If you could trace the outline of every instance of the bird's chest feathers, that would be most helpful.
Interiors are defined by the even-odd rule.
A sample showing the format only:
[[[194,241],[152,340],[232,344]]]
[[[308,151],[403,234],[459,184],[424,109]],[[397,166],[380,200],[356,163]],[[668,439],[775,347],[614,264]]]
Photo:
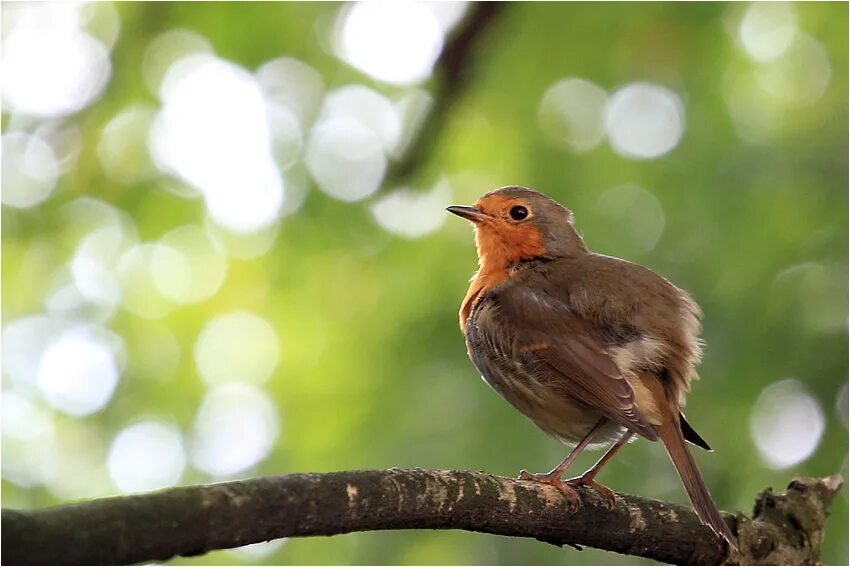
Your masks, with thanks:
[[[540,235],[536,230],[516,230],[496,232],[486,227],[476,228],[475,236],[480,268],[474,276],[461,306],[460,315],[460,325],[465,334],[468,320],[473,307],[486,291],[504,283],[515,273],[517,267],[522,261],[543,256],[545,252]]]
[[[539,375],[522,355],[511,347],[512,339],[509,335],[501,336],[497,330],[498,308],[485,296],[472,307],[466,334],[470,357],[486,383],[507,401],[547,433],[568,444],[573,444],[582,438],[602,416],[598,411],[578,403],[558,390],[551,381]],[[614,423],[611,430],[601,436],[605,439],[620,429]]]
[[[533,374],[528,372],[523,361],[517,359],[509,345],[511,341],[508,335],[502,336],[498,331],[498,325],[495,320],[495,307],[486,298],[472,306],[468,322],[466,336],[470,357],[486,382],[510,402],[524,410],[530,409],[525,406],[534,401],[539,405],[545,397],[546,392],[537,381]]]

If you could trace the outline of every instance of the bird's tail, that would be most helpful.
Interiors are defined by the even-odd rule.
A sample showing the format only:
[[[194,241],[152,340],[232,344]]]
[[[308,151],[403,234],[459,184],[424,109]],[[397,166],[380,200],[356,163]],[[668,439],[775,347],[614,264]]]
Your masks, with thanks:
[[[694,509],[702,523],[710,528],[719,536],[724,538],[733,549],[737,550],[736,540],[729,527],[723,519],[710,494],[691,454],[687,447],[679,424],[675,414],[668,413],[659,429],[659,434],[672,461],[680,477]]]

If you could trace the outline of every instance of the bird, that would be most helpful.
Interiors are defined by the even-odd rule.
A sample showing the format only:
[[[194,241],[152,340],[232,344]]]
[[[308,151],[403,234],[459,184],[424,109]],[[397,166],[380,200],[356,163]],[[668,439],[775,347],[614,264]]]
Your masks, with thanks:
[[[479,265],[460,307],[459,318],[469,357],[487,384],[546,433],[572,448],[566,458],[550,472],[533,474],[522,469],[519,479],[554,485],[576,504],[580,504],[575,487],[584,485],[604,495],[614,505],[613,491],[594,480],[602,467],[635,435],[654,441],[661,439],[700,521],[737,550],[736,540],[710,494],[686,442],[711,451],[709,444],[689,425],[682,410],[702,354],[701,309],[688,293],[652,270],[632,262],[590,251],[574,226],[573,212],[544,194],[523,186],[509,186],[488,192],[471,206],[449,206],[446,210],[473,224]],[[562,480],[563,474],[583,449],[610,446],[597,463],[578,477]]]

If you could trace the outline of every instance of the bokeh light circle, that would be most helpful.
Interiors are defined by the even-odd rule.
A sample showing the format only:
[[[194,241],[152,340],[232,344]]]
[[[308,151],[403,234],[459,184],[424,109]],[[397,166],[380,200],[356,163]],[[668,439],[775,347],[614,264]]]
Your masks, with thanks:
[[[0,340],[3,382],[4,386],[13,385],[21,391],[33,392],[37,391],[37,377],[39,364],[48,345],[66,329],[70,326],[68,322],[60,318],[43,315],[31,315],[10,321],[2,328],[2,340]]]
[[[278,428],[278,417],[275,407],[268,395],[259,388],[242,384],[227,384],[214,387],[207,393],[196,416],[192,449],[192,462],[195,467],[214,477],[224,477],[238,473],[255,465],[267,456],[277,436]]]
[[[25,441],[33,441],[52,431],[53,422],[48,412],[43,409],[36,401],[9,388],[4,388],[2,394],[2,412],[2,432],[3,436]]]
[[[156,243],[151,258],[151,274],[154,285],[162,295],[178,303],[193,303],[202,301],[214,295],[222,285],[227,271],[227,263],[225,255],[213,244],[204,229],[196,226],[185,225],[166,234]]]
[[[78,246],[71,261],[71,273],[76,287],[84,298],[90,301],[110,306],[116,306],[122,299],[121,287],[114,266],[120,255],[129,243],[120,224],[103,226],[84,237]]]
[[[107,50],[101,42],[76,28],[68,26],[22,26],[3,39],[2,48],[3,90],[2,94],[4,108],[18,113],[43,117],[57,117],[77,112],[91,102],[104,89],[110,74],[110,63]]]
[[[75,416],[85,416],[102,409],[110,400],[118,382],[120,371],[112,343],[105,339],[102,333],[89,326],[74,326],[49,343],[41,359],[38,370],[38,385],[46,401],[55,408],[67,414]]]
[[[615,92],[609,101],[606,111],[606,128],[611,145],[616,152],[626,157],[637,159],[649,159],[659,157],[669,152],[677,146],[684,132],[684,111],[679,97],[669,89],[658,85],[647,83],[635,83],[626,86]]]
[[[785,379],[770,385],[762,391],[753,409],[750,424],[750,431],[761,458],[770,468],[785,469],[802,462],[809,458],[817,448],[825,428],[825,418],[820,404],[797,379]]]
[[[381,139],[371,130],[359,122],[352,119],[332,119],[321,123],[314,127],[307,147],[306,160],[307,167],[323,192],[342,201],[356,201],[364,199],[378,190],[385,174],[387,163]]]
[[[586,152],[598,146],[605,139],[605,111],[608,100],[606,92],[595,84],[580,78],[568,78],[557,82],[545,91],[538,109],[538,119],[541,129],[554,141],[566,149],[577,152]]]
[[[401,188],[380,197],[370,207],[370,212],[377,223],[385,230],[396,235],[412,239],[421,237],[436,231],[443,225],[446,220],[445,207],[451,204],[452,198],[451,188],[447,182],[443,181],[430,190],[416,190],[408,188]]]
[[[256,72],[257,79],[269,104],[282,106],[290,110],[297,118],[301,127],[306,128],[314,119],[319,109],[324,94],[324,82],[320,74],[312,67],[306,63],[297,59],[289,57],[282,57],[263,64]]]
[[[120,490],[125,493],[147,491],[172,486],[178,482],[186,465],[186,458],[180,431],[172,425],[153,420],[147,420],[132,425],[120,431],[112,442],[107,462],[107,466],[111,479]]]
[[[760,87],[783,102],[799,105],[811,104],[821,98],[826,91],[832,77],[832,68],[826,48],[821,42],[807,34],[798,33],[789,48],[779,57],[759,66],[755,73]]]
[[[141,68],[144,80],[151,92],[155,94],[160,92],[163,80],[168,70],[173,63],[185,57],[198,54],[210,54],[214,51],[208,40],[196,32],[182,28],[176,28],[164,32],[155,37],[148,45],[143,56]]]
[[[1,398],[2,432],[2,478],[21,487],[33,487],[45,484],[57,466],[53,450],[55,445],[56,428],[53,416],[36,399],[4,385]]]
[[[373,90],[361,85],[350,85],[340,88],[328,94],[324,105],[323,116],[329,119],[351,120],[358,122],[373,132],[381,141],[386,153],[391,153],[397,147],[402,133],[402,123],[398,112],[388,98]]]
[[[271,376],[279,361],[280,353],[279,339],[273,326],[265,319],[247,311],[238,311],[218,316],[207,323],[198,338],[195,347],[195,360],[201,376],[210,384],[226,382],[245,382],[257,384],[264,382]]]
[[[411,85],[422,81],[430,76],[434,64],[442,49],[443,31],[435,15],[424,3],[412,2],[387,2],[366,0],[348,5],[343,12],[339,42],[342,57],[353,66],[382,81],[402,85]]]
[[[754,61],[765,62],[777,58],[785,52],[793,41],[796,31],[796,20],[793,4],[789,2],[757,2],[749,5],[741,21],[739,28],[739,40],[747,53]]]
[[[238,66],[210,55],[201,54],[182,58],[169,67],[159,91],[164,103],[150,130],[149,147],[155,162],[163,171],[177,175],[204,195],[209,214],[219,224],[237,232],[252,232],[263,228],[278,220],[284,201],[284,184],[274,160],[270,127],[263,91],[254,76]]]
[[[29,208],[42,202],[50,196],[56,184],[59,174],[59,164],[53,148],[39,137],[26,134],[22,132],[10,132],[2,136],[2,191],[0,197],[4,205],[19,208]]]

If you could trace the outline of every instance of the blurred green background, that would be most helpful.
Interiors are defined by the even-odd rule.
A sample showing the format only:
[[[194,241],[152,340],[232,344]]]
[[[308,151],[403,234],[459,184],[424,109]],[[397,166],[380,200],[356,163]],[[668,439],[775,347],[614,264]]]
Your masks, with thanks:
[[[796,475],[847,474],[848,4],[698,3],[506,3],[488,20],[474,3],[239,3],[2,4],[2,495],[4,507],[30,508],[170,486],[278,473],[397,467],[479,469],[503,475],[549,470],[566,452],[485,387],[467,358],[456,315],[476,261],[470,226],[443,211],[501,185],[522,184],[539,189],[574,209],[577,226],[592,249],[647,265],[690,291],[703,308],[706,354],[687,409],[689,419],[716,450],[696,458],[721,509],[750,511],[758,490],[783,487]],[[649,562],[593,550],[558,549],[538,542],[458,532],[405,531],[279,541],[179,560],[175,564],[445,564],[621,564]],[[661,445],[641,441],[627,447],[599,478],[618,490],[683,503],[687,499]],[[823,563],[847,564],[847,490],[835,500],[824,546]],[[454,40],[463,30],[474,31],[468,45]],[[586,454],[575,468],[581,471],[599,455]],[[461,74],[446,73],[459,60]]]

